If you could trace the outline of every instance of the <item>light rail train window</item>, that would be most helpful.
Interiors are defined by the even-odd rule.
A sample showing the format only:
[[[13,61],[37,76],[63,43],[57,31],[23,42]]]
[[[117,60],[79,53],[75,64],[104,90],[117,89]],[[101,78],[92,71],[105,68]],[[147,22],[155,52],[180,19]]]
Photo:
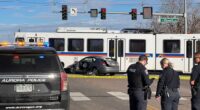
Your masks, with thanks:
[[[87,44],[87,50],[91,52],[93,51],[94,52],[102,52],[103,50],[103,39],[88,39],[88,44],[87,42],[88,46]]]
[[[129,50],[131,52],[146,52],[146,40],[130,40],[129,43],[129,47],[130,45]]]
[[[49,38],[49,46],[55,48],[57,52],[58,51],[64,51],[65,50],[64,46],[65,48],[65,42],[64,38]]]
[[[119,40],[118,43],[118,57],[123,57],[124,49],[124,47],[123,40]]]
[[[196,44],[196,52],[200,52],[200,41],[197,41]]]
[[[109,57],[114,57],[114,53],[115,49],[114,45],[114,43],[115,45],[114,40],[110,40],[109,43]]]
[[[68,51],[83,51],[84,49],[84,40],[82,39],[68,39]]]
[[[186,57],[188,58],[192,58],[192,51],[193,53],[192,48],[192,41],[187,41],[186,44]]]
[[[24,42],[24,38],[22,37],[17,37],[15,40],[15,42]]]
[[[28,42],[33,43],[34,43],[36,38],[28,38]]]
[[[180,53],[180,40],[164,40],[164,46],[163,44],[164,53]]]

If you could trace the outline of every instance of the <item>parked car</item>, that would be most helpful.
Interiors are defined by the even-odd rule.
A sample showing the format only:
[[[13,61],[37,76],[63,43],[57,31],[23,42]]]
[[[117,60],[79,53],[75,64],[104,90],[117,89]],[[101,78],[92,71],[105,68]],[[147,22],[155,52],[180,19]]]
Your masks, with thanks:
[[[84,73],[90,75],[105,75],[107,74],[114,75],[119,72],[119,67],[118,62],[114,60],[109,58],[105,58],[96,56],[88,56],[90,57],[86,57],[82,59],[78,62],[75,62],[75,63],[71,65],[64,69],[67,71],[71,73],[79,73],[77,72]]]
[[[59,59],[55,49],[48,47],[24,47],[10,46],[8,47],[0,47],[0,91],[0,110],[45,110],[49,109],[60,110],[69,110],[70,94],[68,85],[67,74],[65,73],[61,63]]]

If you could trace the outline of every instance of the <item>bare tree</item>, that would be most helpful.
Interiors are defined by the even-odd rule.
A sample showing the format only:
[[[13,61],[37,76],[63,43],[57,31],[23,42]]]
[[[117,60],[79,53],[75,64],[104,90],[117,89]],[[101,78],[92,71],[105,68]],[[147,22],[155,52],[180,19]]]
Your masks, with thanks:
[[[198,14],[200,11],[200,9],[194,9],[189,17],[191,18],[188,20],[189,28],[189,32],[192,33],[200,33],[200,16]]]
[[[174,23],[162,23],[158,22],[159,17],[155,16],[152,23],[152,26],[156,32],[161,33],[159,32],[170,33],[184,33],[184,18],[182,17],[178,17],[178,22]],[[200,17],[199,12],[200,14],[200,9],[198,9],[198,7],[193,6],[192,1],[193,0],[187,0],[188,12],[187,11],[188,17],[188,33],[199,33],[200,25]],[[184,13],[184,0],[162,0],[161,2],[162,4],[160,8],[160,11],[164,13],[177,13],[181,14]],[[169,18],[174,16],[163,16],[161,17],[165,17]]]

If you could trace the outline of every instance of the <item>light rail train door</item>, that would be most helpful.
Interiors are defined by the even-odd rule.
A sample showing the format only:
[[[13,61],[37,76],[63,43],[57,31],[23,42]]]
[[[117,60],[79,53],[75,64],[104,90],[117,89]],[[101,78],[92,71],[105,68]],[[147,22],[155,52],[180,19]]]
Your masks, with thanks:
[[[193,65],[194,66],[195,65],[194,60],[194,55],[196,52],[200,52],[200,39],[193,39],[189,40],[185,40],[185,70],[184,68],[185,73],[191,73]]]
[[[126,70],[124,69],[126,69],[125,65],[126,67],[125,63],[126,65],[125,54],[125,39],[121,38],[117,38],[118,37],[114,38],[109,38],[107,41],[107,48],[108,46],[107,51],[107,57],[111,58],[117,61],[119,65],[120,69],[120,72],[125,72]]]

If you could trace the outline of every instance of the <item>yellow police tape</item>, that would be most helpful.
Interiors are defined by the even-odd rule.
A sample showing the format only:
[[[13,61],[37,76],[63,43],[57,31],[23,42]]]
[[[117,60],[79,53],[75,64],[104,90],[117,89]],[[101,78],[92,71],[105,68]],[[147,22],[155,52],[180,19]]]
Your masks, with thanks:
[[[89,78],[102,79],[125,79],[128,77],[123,75],[117,76],[97,76],[93,75],[91,76],[85,75],[73,74],[69,74],[69,78]]]
[[[90,76],[86,75],[74,74],[69,74],[69,76],[68,74],[69,78],[86,78],[93,79],[91,78],[98,79],[127,79],[127,76],[126,75],[122,75],[108,76],[96,76],[94,75]],[[190,78],[190,76],[188,76],[180,75],[180,79],[183,80],[189,80]],[[148,77],[158,79],[159,77],[159,75],[151,75]]]

